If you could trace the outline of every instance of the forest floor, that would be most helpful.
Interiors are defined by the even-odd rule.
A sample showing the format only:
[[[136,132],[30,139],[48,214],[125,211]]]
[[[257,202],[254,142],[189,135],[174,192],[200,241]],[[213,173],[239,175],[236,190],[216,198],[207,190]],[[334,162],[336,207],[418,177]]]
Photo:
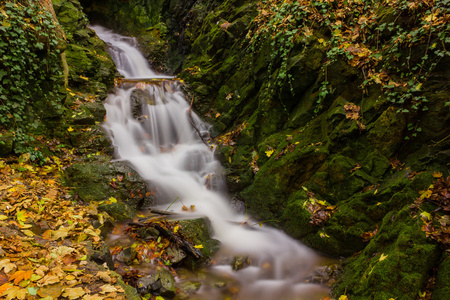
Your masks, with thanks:
[[[0,295],[6,299],[56,299],[63,297],[70,299],[126,299],[124,290],[118,281],[118,275],[107,268],[97,265],[88,259],[92,252],[99,248],[103,242],[100,236],[100,229],[95,229],[92,224],[94,218],[102,223],[102,215],[98,213],[96,204],[81,205],[73,201],[68,189],[60,184],[60,171],[69,164],[74,155],[72,150],[58,147],[59,157],[53,156],[40,166],[32,163],[28,155],[0,160]]]

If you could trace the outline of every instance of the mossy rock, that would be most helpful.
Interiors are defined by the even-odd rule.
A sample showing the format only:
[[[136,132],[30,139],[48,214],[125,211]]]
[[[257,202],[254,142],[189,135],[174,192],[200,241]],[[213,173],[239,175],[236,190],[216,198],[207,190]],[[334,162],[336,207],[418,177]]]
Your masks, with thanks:
[[[209,264],[212,257],[218,250],[220,246],[220,242],[217,240],[212,238],[212,227],[208,218],[204,217],[203,218],[189,219],[180,220],[179,223],[183,236],[184,236],[195,245],[202,246],[200,249],[203,257],[199,260],[195,259],[190,256],[183,260],[184,264],[191,268],[198,268],[205,264]]]
[[[310,223],[311,217],[311,213],[307,211],[306,207],[307,203],[309,197],[304,190],[299,190],[291,195],[288,200],[288,202],[283,214],[281,217],[281,226],[283,227],[287,234],[297,239],[301,239],[305,236],[318,230],[318,228],[316,228]]]
[[[14,136],[12,132],[6,131],[1,131],[0,134],[0,157],[4,157],[8,156],[12,153],[13,149]]]
[[[437,300],[450,299],[450,260],[448,252],[445,252],[441,258],[441,262],[439,265],[437,274],[436,279],[436,286],[432,293],[432,300]]]
[[[392,211],[385,216],[378,232],[371,240],[367,247],[357,256],[347,259],[344,263],[344,271],[334,290],[334,295],[341,295],[345,294],[352,299],[415,299],[425,286],[429,272],[436,263],[440,255],[439,247],[425,237],[425,233],[421,230],[422,220],[410,216],[409,205],[398,212]]]
[[[373,124],[369,129],[368,138],[371,142],[373,146],[379,150],[386,157],[392,157],[402,144],[404,140],[404,131],[406,127],[406,120],[402,114],[397,114],[395,107],[388,107],[382,114]]]
[[[96,202],[107,201],[112,197],[128,205],[133,209],[139,208],[143,206],[149,206],[153,204],[153,199],[146,195],[147,189],[146,184],[137,172],[123,162],[117,162],[111,163],[107,157],[96,156],[96,161],[91,162],[74,164],[65,170],[63,175],[66,186],[71,187],[78,197],[87,202],[96,201]]]

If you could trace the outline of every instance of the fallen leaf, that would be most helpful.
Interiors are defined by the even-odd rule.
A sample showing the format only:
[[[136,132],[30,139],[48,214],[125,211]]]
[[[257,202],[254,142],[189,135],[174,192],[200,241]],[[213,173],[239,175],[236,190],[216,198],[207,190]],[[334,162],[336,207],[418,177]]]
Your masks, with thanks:
[[[198,249],[202,249],[203,247],[203,245],[195,245],[194,248]]]
[[[4,259],[0,261],[0,272],[3,268],[3,272],[8,273],[13,270],[17,268],[17,266],[15,264],[11,263],[9,259]]]
[[[442,172],[433,172],[432,175],[434,178],[441,178],[443,176]]]
[[[50,252],[57,255],[61,257],[63,257],[70,254],[74,252],[77,252],[74,248],[66,246],[60,246],[55,248]]]
[[[107,283],[111,283],[112,279],[109,275],[109,272],[105,271],[103,272],[99,271],[96,275],[97,276],[102,280]]]
[[[3,292],[2,296],[6,296],[6,300],[18,299],[20,300],[25,299],[27,294],[28,294],[27,290],[16,286],[14,286],[9,289],[8,289],[4,292]]]
[[[13,286],[13,285],[9,283],[6,283],[0,286],[0,295],[1,295],[7,290]]]
[[[379,261],[381,261],[385,260],[388,256],[389,255],[384,255],[384,253],[382,253],[379,259]]]
[[[267,157],[271,157],[275,150],[273,149],[269,149],[265,151]]]
[[[37,294],[41,297],[51,297],[54,299],[58,299],[61,295],[63,291],[63,286],[60,284],[56,284],[48,286],[39,288],[37,292]]]
[[[119,291],[116,287],[109,284],[104,284],[106,285],[100,286],[100,289],[103,291],[99,292],[102,294],[115,292]]]
[[[78,287],[74,288],[65,288],[64,293],[61,295],[70,299],[77,299],[81,297],[86,294],[83,288],[81,287]]]
[[[25,235],[31,237],[35,235],[31,230],[21,230]]]
[[[9,281],[13,281],[14,279],[14,284],[18,285],[22,280],[26,280],[30,278],[33,273],[33,271],[31,270],[25,271],[21,270],[16,272],[9,278]]]

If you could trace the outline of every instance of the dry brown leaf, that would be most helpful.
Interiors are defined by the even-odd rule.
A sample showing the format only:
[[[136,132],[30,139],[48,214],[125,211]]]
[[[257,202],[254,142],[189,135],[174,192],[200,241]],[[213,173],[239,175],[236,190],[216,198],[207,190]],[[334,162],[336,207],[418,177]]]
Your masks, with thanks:
[[[96,275],[97,276],[102,280],[107,283],[111,283],[112,279],[107,271],[103,272],[99,271]]]
[[[87,295],[87,294],[83,296],[83,300],[102,300],[106,298],[104,296],[94,295]]]
[[[80,298],[84,295],[86,294],[86,293],[82,287],[78,287],[74,288],[65,288],[64,293],[61,295],[70,299],[76,299]]]
[[[0,261],[0,272],[3,268],[4,273],[8,273],[13,270],[17,268],[16,264],[11,263],[10,260],[11,259],[4,259]]]
[[[99,292],[102,294],[116,292],[120,290],[116,287],[109,284],[104,284],[106,285],[100,286],[100,289],[103,291]]]
[[[42,278],[42,279],[37,282],[38,286],[44,286],[56,283],[60,281],[58,276],[51,275],[47,275]]]
[[[41,297],[45,298],[46,297],[51,297],[54,299],[58,299],[61,295],[63,291],[63,286],[60,284],[56,284],[48,286],[39,288],[37,292],[37,294]]]

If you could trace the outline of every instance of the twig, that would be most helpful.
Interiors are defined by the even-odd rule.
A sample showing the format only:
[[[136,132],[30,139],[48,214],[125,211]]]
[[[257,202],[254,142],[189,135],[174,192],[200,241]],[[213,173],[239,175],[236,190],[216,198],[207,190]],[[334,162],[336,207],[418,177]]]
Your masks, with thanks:
[[[190,106],[187,111],[188,119],[192,126],[195,130],[200,138],[204,144],[210,148],[210,145],[206,142],[202,136],[201,132],[195,124],[192,117],[192,108],[194,101],[194,96],[192,96],[192,98]]]
[[[167,212],[169,208],[173,205],[175,201],[179,199],[179,197],[177,196],[166,209],[165,212]],[[183,202],[182,204],[184,205]],[[181,200],[180,201],[181,203]]]

